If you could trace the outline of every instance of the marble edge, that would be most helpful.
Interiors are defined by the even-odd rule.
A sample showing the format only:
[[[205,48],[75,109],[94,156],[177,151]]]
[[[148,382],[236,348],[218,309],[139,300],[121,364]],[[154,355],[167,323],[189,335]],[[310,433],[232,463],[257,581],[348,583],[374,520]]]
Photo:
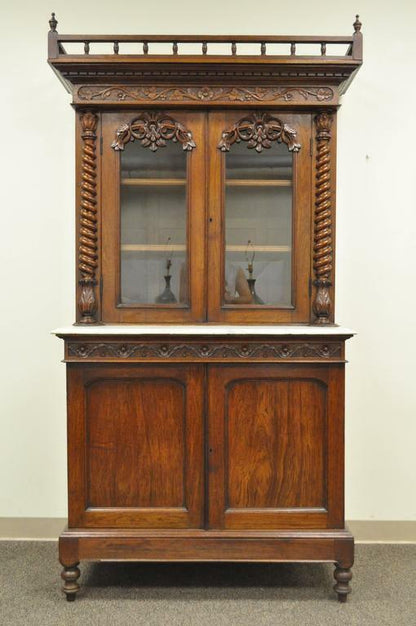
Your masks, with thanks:
[[[302,336],[354,336],[357,332],[341,326],[316,326],[296,325],[292,326],[262,325],[245,326],[211,325],[105,325],[71,326],[58,327],[50,332],[59,337],[93,336],[147,336],[151,335],[158,336],[175,335],[202,336],[223,336],[270,335],[281,336],[285,335]]]

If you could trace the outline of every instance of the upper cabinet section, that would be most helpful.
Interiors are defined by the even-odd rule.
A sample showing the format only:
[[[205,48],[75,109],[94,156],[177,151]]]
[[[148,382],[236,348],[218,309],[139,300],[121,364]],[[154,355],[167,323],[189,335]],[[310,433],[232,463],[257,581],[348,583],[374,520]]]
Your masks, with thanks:
[[[342,95],[362,62],[361,24],[357,15],[352,36],[233,36],[60,35],[52,14],[49,36],[49,63],[72,95],[77,127],[77,323],[144,323],[329,324],[334,323],[335,183],[336,112]]]

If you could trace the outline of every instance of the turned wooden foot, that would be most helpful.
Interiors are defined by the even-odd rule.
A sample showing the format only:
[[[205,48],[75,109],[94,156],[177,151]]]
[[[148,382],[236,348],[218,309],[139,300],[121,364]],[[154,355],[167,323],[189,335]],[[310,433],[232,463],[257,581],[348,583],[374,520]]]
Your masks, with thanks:
[[[64,566],[61,573],[61,577],[64,582],[62,589],[66,596],[67,601],[75,601],[76,593],[79,591],[80,587],[77,581],[80,575],[80,571],[78,567],[79,563],[75,563],[74,565],[68,566]]]
[[[342,567],[338,564],[335,565],[334,577],[336,581],[334,588],[340,602],[346,602],[349,593],[351,593],[351,589],[349,583],[352,578],[352,573],[350,568],[346,568]]]

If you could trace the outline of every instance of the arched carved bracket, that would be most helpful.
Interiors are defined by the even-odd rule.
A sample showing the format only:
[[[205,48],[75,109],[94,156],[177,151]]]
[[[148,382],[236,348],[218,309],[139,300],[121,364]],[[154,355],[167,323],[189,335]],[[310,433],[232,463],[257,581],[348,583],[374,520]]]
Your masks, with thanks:
[[[242,118],[228,130],[223,132],[218,147],[223,152],[229,151],[232,144],[242,141],[247,141],[247,148],[253,148],[258,152],[262,152],[263,148],[271,148],[272,142],[285,143],[289,151],[298,152],[301,147],[296,141],[297,132],[292,128],[277,118],[267,113],[253,113]]]
[[[191,132],[186,129],[182,124],[166,114],[158,112],[143,112],[140,116],[136,117],[130,124],[123,123],[116,132],[116,137],[114,141],[110,146],[117,151],[124,150],[125,145],[130,141],[139,140],[144,147],[149,147],[151,151],[155,151],[160,147],[166,146],[166,141],[170,140],[174,142],[178,142],[182,144],[183,150],[189,151],[196,147]]]
[[[92,111],[82,111],[80,116],[81,126],[81,136],[83,141],[82,150],[80,206],[79,229],[78,262],[80,293],[78,303],[80,318],[79,323],[86,324],[96,323],[97,302],[95,294],[97,261],[97,192],[96,143],[96,131],[99,117]]]
[[[316,157],[315,190],[314,237],[313,264],[315,276],[314,284],[316,291],[313,307],[313,311],[316,317],[315,324],[330,324],[332,305],[330,294],[332,283],[331,278],[333,266],[332,221],[331,156],[330,151],[331,129],[333,119],[331,111],[322,111],[315,117],[317,148]]]

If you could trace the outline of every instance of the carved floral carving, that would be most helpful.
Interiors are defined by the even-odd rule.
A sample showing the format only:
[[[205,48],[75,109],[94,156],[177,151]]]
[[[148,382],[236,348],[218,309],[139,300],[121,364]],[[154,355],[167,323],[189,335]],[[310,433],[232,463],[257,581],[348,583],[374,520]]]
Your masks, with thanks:
[[[290,151],[298,152],[301,146],[296,141],[297,132],[292,128],[277,118],[267,113],[253,113],[242,118],[228,130],[223,132],[218,147],[221,151],[229,151],[232,144],[236,142],[245,141],[248,148],[254,148],[257,152],[261,152],[265,148],[271,148],[272,142],[285,143]]]
[[[125,144],[136,139],[145,147],[149,147],[151,151],[156,151],[160,147],[164,147],[168,140],[181,143],[184,151],[189,151],[196,147],[191,134],[182,124],[164,113],[156,112],[143,112],[140,116],[136,117],[131,123],[122,124],[116,132],[116,137],[114,141],[110,146],[116,150],[124,150]]]
[[[81,86],[78,90],[78,96],[79,100],[98,101],[115,101],[122,102],[126,100],[140,101],[187,102],[219,101],[230,102],[269,102],[279,101],[290,102],[298,100],[322,102],[326,102],[334,99],[334,90],[329,87],[311,87],[307,88],[295,87],[255,87],[251,88],[233,87],[212,87],[208,86],[182,87],[176,87],[142,86],[138,87],[112,86]]]
[[[342,356],[342,342],[320,343],[279,342],[273,343],[241,343],[223,342],[215,344],[197,343],[173,343],[168,342],[140,343],[97,342],[89,343],[74,341],[69,341],[67,345],[68,356],[84,359],[93,358],[120,358],[124,359],[145,358],[171,359],[176,358],[195,358],[203,360],[215,359],[268,359],[272,360],[281,359],[311,358],[328,359]]]

